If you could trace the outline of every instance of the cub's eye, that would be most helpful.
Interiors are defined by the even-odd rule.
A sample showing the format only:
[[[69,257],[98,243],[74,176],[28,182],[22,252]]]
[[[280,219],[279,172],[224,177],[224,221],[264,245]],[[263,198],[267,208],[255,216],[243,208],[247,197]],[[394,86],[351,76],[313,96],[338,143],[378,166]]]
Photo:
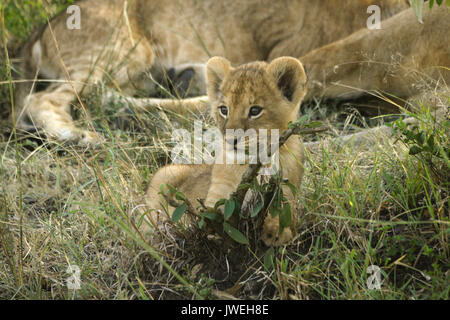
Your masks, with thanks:
[[[228,107],[224,106],[220,106],[219,109],[221,114],[226,117],[227,115],[228,117]]]
[[[254,117],[258,116],[262,113],[263,109],[262,107],[258,106],[253,106],[252,108],[251,106],[249,113],[249,117]]]

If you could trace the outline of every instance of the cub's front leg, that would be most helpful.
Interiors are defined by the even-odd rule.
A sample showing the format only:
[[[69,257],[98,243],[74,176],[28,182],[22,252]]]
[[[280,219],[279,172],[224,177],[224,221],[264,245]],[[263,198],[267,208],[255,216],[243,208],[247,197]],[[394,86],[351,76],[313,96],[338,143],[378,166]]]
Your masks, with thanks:
[[[280,153],[280,163],[282,171],[282,177],[298,189],[300,187],[302,178],[304,171],[304,149],[302,141],[298,136],[293,136],[287,141],[286,145],[281,148]],[[279,218],[278,216],[274,218],[268,213],[263,225],[262,239],[267,246],[276,246],[288,243],[293,238],[297,217],[297,195],[293,193],[291,189],[285,186],[283,189],[283,195],[287,202],[291,208],[291,215],[292,219],[291,228],[284,228],[280,234],[279,228]]]

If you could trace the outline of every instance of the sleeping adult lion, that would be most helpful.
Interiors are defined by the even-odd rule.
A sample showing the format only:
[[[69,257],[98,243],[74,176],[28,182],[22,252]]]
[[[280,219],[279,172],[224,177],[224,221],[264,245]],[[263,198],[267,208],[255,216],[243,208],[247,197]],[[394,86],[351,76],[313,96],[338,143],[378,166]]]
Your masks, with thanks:
[[[417,92],[415,72],[420,72],[421,78],[449,81],[450,49],[449,42],[450,18],[449,10],[445,6],[424,12],[424,24],[419,24],[405,0],[348,0],[336,1],[282,0],[278,1],[264,0],[231,1],[225,0],[172,0],[168,1],[146,0],[91,0],[76,2],[81,11],[81,29],[68,29],[67,24],[68,15],[63,13],[51,20],[50,24],[34,34],[23,47],[21,69],[23,79],[31,80],[37,77],[55,80],[45,91],[33,92],[33,81],[23,82],[17,86],[15,119],[19,130],[40,130],[57,140],[84,143],[96,142],[99,138],[93,131],[75,127],[70,112],[70,106],[75,99],[87,94],[95,82],[105,81],[129,97],[137,90],[144,90],[153,97],[168,70],[172,71],[174,79],[191,79],[199,94],[205,94],[204,63],[212,56],[223,56],[236,65],[258,60],[270,61],[281,56],[299,57],[309,72],[308,94],[307,99],[319,94],[328,97],[355,97],[361,94],[361,90],[382,90],[406,99]],[[134,99],[135,106],[142,107],[159,105],[166,109],[179,110],[185,108],[202,109],[205,97],[186,99],[181,106],[176,100],[146,99]],[[374,4],[381,8],[381,18],[386,19],[381,30],[367,30],[367,7]]]

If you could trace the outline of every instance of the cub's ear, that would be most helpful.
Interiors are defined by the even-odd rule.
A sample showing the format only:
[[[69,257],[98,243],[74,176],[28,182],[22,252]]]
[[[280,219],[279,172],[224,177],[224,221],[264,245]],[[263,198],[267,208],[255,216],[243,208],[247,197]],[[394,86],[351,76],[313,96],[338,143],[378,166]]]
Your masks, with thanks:
[[[306,80],[307,80],[304,68],[301,62],[297,59],[290,57],[281,57],[274,60],[269,64],[267,69],[268,73],[272,75],[275,80],[277,86],[285,98],[297,105],[301,102],[306,93]]]
[[[231,64],[227,59],[220,57],[213,57],[209,59],[206,65],[207,73],[207,89],[208,95],[211,101],[218,99],[219,90],[224,78],[228,75],[231,69]]]

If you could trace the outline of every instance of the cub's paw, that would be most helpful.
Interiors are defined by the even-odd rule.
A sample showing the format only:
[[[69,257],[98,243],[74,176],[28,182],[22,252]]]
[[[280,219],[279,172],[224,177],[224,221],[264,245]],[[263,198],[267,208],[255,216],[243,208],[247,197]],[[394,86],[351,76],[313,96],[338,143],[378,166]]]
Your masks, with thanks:
[[[292,240],[293,236],[292,232],[290,228],[285,228],[280,235],[279,230],[279,226],[278,217],[274,218],[269,215],[265,218],[262,234],[262,239],[266,246],[278,246],[289,243]]]

